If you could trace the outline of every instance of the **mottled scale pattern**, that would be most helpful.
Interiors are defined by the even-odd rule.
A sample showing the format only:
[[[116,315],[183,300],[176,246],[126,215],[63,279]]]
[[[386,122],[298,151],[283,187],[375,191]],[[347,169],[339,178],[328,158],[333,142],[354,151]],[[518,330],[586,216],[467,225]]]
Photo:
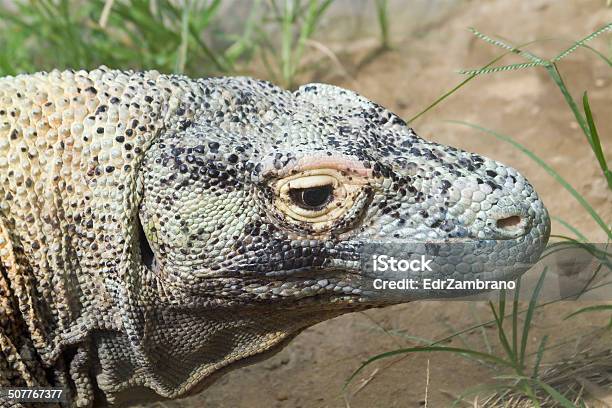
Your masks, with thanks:
[[[244,77],[197,79],[146,72],[116,71],[102,67],[93,71],[56,71],[0,79],[0,385],[57,385],[70,390],[69,406],[124,405],[189,395],[200,391],[226,371],[271,355],[306,327],[344,313],[443,294],[430,292],[403,296],[372,290],[373,277],[361,269],[364,246],[370,243],[422,243],[477,242],[478,251],[449,255],[441,269],[444,276],[489,278],[517,276],[538,258],[550,234],[548,215],[532,186],[515,170],[491,159],[421,139],[397,115],[353,92],[329,85],[309,84],[292,93],[266,82]]]

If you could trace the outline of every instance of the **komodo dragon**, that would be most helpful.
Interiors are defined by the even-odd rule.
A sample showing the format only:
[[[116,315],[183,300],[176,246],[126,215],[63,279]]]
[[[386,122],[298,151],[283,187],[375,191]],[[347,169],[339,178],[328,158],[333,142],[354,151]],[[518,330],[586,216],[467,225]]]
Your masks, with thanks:
[[[531,185],[516,170],[484,157],[421,139],[398,116],[353,92],[329,85],[309,84],[292,93],[266,82],[243,77],[198,79],[148,72],[117,71],[102,67],[93,71],[57,71],[0,78],[0,386],[57,386],[69,391],[68,406],[122,405],[186,396],[200,391],[226,371],[272,356],[307,326],[350,312],[447,294],[430,290],[374,290],[372,280],[386,275],[365,271],[361,257],[367,243],[474,243],[474,251],[452,258],[438,274],[466,279],[516,278],[537,260],[548,239],[550,225],[547,212]],[[20,404],[3,399],[4,406]]]

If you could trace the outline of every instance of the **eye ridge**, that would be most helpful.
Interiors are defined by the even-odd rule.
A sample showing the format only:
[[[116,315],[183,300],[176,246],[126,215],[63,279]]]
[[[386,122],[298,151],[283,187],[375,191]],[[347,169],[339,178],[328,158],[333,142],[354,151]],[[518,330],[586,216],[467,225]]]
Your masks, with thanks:
[[[316,211],[323,208],[333,200],[333,186],[330,184],[320,186],[303,188],[293,188],[289,190],[289,196],[295,204],[304,209]]]

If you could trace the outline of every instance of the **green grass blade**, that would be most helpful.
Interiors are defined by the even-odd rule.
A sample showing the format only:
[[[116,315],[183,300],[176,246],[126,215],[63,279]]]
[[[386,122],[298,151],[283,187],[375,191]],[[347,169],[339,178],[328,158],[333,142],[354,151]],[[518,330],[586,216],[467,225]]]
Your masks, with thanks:
[[[445,99],[465,85],[472,80],[477,77],[477,74],[471,74],[470,76],[462,81],[457,85],[450,90],[446,92],[421,111],[407,120],[407,123],[411,123],[432,109],[440,103]],[[532,41],[520,45],[515,48],[508,51],[496,57],[480,69],[485,69],[489,67],[502,59],[509,54],[515,53],[520,47],[524,47],[537,41]]]
[[[602,53],[590,46],[583,44],[582,43],[581,47],[585,48],[593,52],[594,53],[603,60],[606,64],[612,68],[612,60],[607,57]]]
[[[593,151],[606,178],[608,184],[608,188],[612,191],[612,173],[609,169],[602,149],[600,140],[597,129],[595,125],[588,99],[588,96],[586,90],[583,95],[583,105],[588,127],[590,131],[591,138]]]
[[[194,27],[190,25],[190,34],[202,51],[210,60],[217,69],[222,72],[227,72],[228,68],[221,58],[212,51],[208,46],[200,37],[200,33],[197,32]]]
[[[514,363],[516,362],[516,358],[517,356],[514,350],[512,349],[507,337],[506,333],[503,327],[504,314],[505,306],[505,290],[500,291],[499,314],[496,310],[492,302],[489,302],[490,309],[494,317],[495,323],[497,327],[497,330],[499,341],[510,360]]]
[[[538,378],[539,372],[539,370],[543,356],[544,352],[546,349],[546,344],[548,340],[548,335],[544,335],[544,336],[541,340],[537,350],[536,357],[533,370],[533,374],[532,377],[534,378]]]
[[[312,36],[316,27],[323,15],[331,5],[333,2],[333,0],[323,0],[322,4],[317,8],[315,18],[315,23],[312,27],[312,29],[310,33],[309,32],[309,37]]]
[[[513,367],[512,363],[493,355],[468,349],[452,347],[434,346],[421,346],[417,347],[403,348],[379,354],[372,357],[362,363],[360,367],[356,369],[346,381],[344,385],[344,388],[366,367],[372,363],[379,360],[403,354],[425,352],[448,352],[458,354],[465,354],[506,367]]]
[[[503,322],[505,315],[506,297],[506,293],[505,289],[502,289],[499,294],[499,302],[500,324],[503,324]],[[492,305],[491,301],[489,305]]]
[[[289,87],[291,86],[292,72],[293,71],[292,64],[293,27],[294,15],[293,9],[294,3],[290,0],[285,0],[285,4],[283,9],[281,31],[281,60],[282,74],[285,85]]]
[[[426,113],[452,94],[462,87],[477,76],[476,74],[472,74],[466,79],[461,82],[453,88],[445,93],[440,97],[435,100],[434,102],[429,105],[423,110],[414,116],[408,119],[406,123],[411,123]],[[487,64],[487,66],[489,65],[491,64]]]
[[[209,26],[213,18],[217,15],[219,8],[221,4],[221,0],[213,0],[211,4],[206,6],[203,10],[199,11],[198,15],[196,17],[194,24],[197,31],[201,31]]]
[[[224,53],[225,57],[230,63],[231,66],[234,66],[239,57],[247,53],[249,58],[252,54],[251,52],[255,47],[255,31],[257,20],[256,21],[261,5],[261,0],[256,0],[252,2],[251,10],[244,26],[244,30],[242,34]]]
[[[585,119],[581,113],[577,105],[566,86],[555,63],[545,67],[549,75],[560,89],[566,101],[573,113],[578,123],[592,148],[593,148],[593,144],[590,132],[586,123]]]
[[[586,242],[582,242],[569,237],[559,236],[568,242],[559,242],[550,244],[546,247],[545,252],[540,258],[541,260],[557,252],[565,250],[564,246],[580,248],[590,254],[600,262],[600,266],[605,266],[609,269],[612,269],[612,262],[610,258],[612,254],[605,250],[599,249],[596,245]]]
[[[302,56],[306,41],[311,35],[315,28],[318,8],[318,1],[314,0],[309,0],[307,12],[305,19],[299,31],[299,37],[298,37],[294,52],[290,75],[291,75],[291,85],[293,84],[293,80],[298,69]]]
[[[520,375],[503,375],[492,377],[495,379],[514,379],[525,387],[516,387],[531,399],[535,407],[539,407],[539,401],[532,388],[530,383],[534,383],[546,391],[555,401],[560,403],[562,407],[576,408],[574,404],[570,402],[567,398],[549,385],[536,378],[531,378]]]
[[[380,38],[381,48],[386,49],[390,49],[389,32],[389,23],[388,0],[376,0],[375,2],[377,18],[379,26],[380,34]]]
[[[518,349],[517,347],[518,343],[518,324],[519,304],[520,288],[521,278],[517,279],[517,284],[514,293],[512,311],[512,345],[513,355],[517,357]]]
[[[605,232],[609,239],[612,239],[612,233],[607,225],[589,203],[562,177],[542,159],[523,145],[508,136],[501,134],[489,129],[468,122],[451,120],[450,123],[454,123],[470,127],[491,135],[512,145],[521,151],[537,163],[563,187],[586,209],[589,214],[602,229]]]
[[[612,305],[608,304],[603,304],[605,305],[598,305],[586,307],[580,309],[570,314],[563,319],[566,320],[577,315],[584,313],[592,312],[597,311],[612,311]]]
[[[473,348],[468,339],[467,336],[460,335],[456,338],[461,342],[463,348],[471,349]],[[450,333],[456,333],[457,329],[449,322],[445,320],[443,320],[439,323],[446,328],[447,328]]]
[[[587,242],[588,242],[588,238],[584,235],[576,228],[564,220],[559,217],[555,216],[551,216],[551,220],[552,219],[558,222],[577,236],[580,241]]]
[[[187,0],[183,8],[183,11],[181,25],[181,40],[180,45],[177,51],[176,61],[175,68],[175,73],[180,74],[184,73],[187,57],[189,41],[189,27],[190,15],[193,4],[193,0]]]
[[[576,239],[562,235],[551,235],[551,237],[561,238],[565,241],[551,243],[546,247],[546,251],[552,250],[554,248],[561,246],[573,246],[580,247],[589,252],[600,260],[603,261],[610,256],[610,253],[605,250],[601,250],[592,244],[587,242],[582,242]]]
[[[534,312],[537,306],[537,303],[541,289],[543,285],[547,271],[547,267],[545,267],[535,287],[531,297],[525,318],[522,334],[521,340],[520,351],[520,356],[518,360],[520,367],[524,367],[525,354],[526,352],[528,339]]]
[[[478,328],[480,332],[487,351],[488,353],[492,353],[493,351],[487,334],[484,326]],[[476,312],[474,307],[474,303],[470,301],[470,306],[469,304],[471,314],[473,319],[479,324],[483,323],[482,322],[480,318]]]
[[[208,58],[218,71],[223,72],[227,72],[230,68],[223,57],[223,55],[215,52],[202,40],[200,30],[202,25],[202,21],[201,19],[199,27],[190,20],[189,21],[189,33],[191,37],[205,56]],[[206,25],[209,25],[211,20],[217,11],[217,6],[216,1],[211,5],[210,5],[205,13],[211,14],[204,19]],[[168,3],[168,11],[176,18],[180,18],[181,14],[179,10],[170,3]]]
[[[547,384],[541,381],[537,380],[536,379],[536,383],[543,389],[557,402],[564,408],[576,408],[574,404],[556,390]]]

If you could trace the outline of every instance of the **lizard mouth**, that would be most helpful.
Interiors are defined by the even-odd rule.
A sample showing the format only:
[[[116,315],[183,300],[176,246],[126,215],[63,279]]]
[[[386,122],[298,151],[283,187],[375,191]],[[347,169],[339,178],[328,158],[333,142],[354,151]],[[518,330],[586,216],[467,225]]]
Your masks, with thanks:
[[[331,248],[326,248],[323,242],[314,264],[290,268],[281,261],[267,264],[242,264],[239,270],[232,271],[236,281],[246,292],[244,296],[255,303],[267,303],[272,302],[280,304],[307,305],[317,303],[334,303],[338,307],[351,307],[361,304],[385,305],[427,298],[447,298],[470,295],[488,290],[460,290],[454,291],[429,289],[421,285],[425,280],[450,279],[457,281],[510,281],[517,278],[536,263],[547,242],[549,224],[546,218],[527,233],[515,238],[476,240],[446,240],[423,242],[393,240],[377,241],[352,241],[340,243]],[[404,270],[387,267],[380,269],[373,268],[372,259],[380,254],[408,260],[431,259],[431,269],[426,268],[419,271]],[[374,281],[400,281],[412,279],[420,283],[409,290],[381,290],[380,283]],[[510,219],[511,228],[517,220]]]

